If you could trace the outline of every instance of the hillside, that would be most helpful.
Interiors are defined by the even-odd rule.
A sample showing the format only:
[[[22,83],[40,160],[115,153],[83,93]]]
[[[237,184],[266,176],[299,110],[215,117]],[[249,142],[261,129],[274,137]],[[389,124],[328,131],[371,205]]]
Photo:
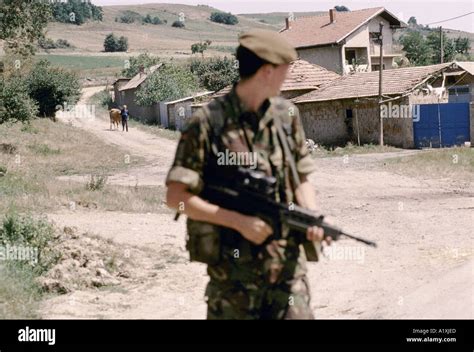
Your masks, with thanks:
[[[104,16],[104,22],[90,22],[80,26],[70,25],[59,23],[51,23],[48,27],[48,37],[55,39],[66,39],[77,48],[73,51],[80,54],[100,53],[103,49],[103,40],[107,34],[113,32],[117,35],[129,37],[130,52],[142,52],[146,51],[158,54],[165,57],[170,56],[191,55],[190,48],[192,44],[202,40],[210,39],[213,43],[208,53],[215,55],[232,52],[236,45],[239,33],[252,28],[268,28],[277,30],[278,26],[262,23],[258,19],[245,16],[239,16],[239,25],[225,25],[212,22],[209,19],[211,13],[219,10],[204,5],[194,6],[174,4],[148,4],[132,6],[103,6]],[[126,24],[115,22],[115,18],[120,16],[125,10],[134,11],[144,16],[148,14],[158,17],[163,20],[167,20],[168,24],[158,25]],[[180,12],[185,15],[185,28],[171,28],[171,23],[178,19]]]

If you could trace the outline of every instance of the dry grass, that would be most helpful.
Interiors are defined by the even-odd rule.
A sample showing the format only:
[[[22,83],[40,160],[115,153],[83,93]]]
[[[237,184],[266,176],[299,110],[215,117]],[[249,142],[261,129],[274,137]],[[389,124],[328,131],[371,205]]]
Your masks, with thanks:
[[[395,172],[416,176],[431,178],[448,178],[455,179],[472,180],[474,173],[474,149],[466,147],[451,148],[427,150],[412,156],[391,159],[386,161],[386,165]]]
[[[74,127],[58,123],[46,119],[34,120],[28,127],[20,124],[8,125],[0,125],[0,144],[10,144],[16,148],[14,153],[0,152],[0,166],[7,171],[0,178],[0,213],[4,213],[11,207],[19,211],[48,212],[71,207],[95,209],[136,212],[164,212],[165,208],[160,200],[164,197],[164,189],[157,187],[152,188],[115,186],[104,183],[96,191],[86,187],[90,177],[96,178],[100,176],[123,172],[142,163],[143,159],[135,157],[129,163],[125,163],[124,155],[129,154],[117,147],[108,145],[93,135]],[[84,175],[88,177],[82,182],[58,181],[57,176]]]
[[[366,144],[358,146],[349,142],[345,147],[334,147],[320,146],[314,150],[311,154],[314,158],[323,157],[334,157],[348,155],[360,154],[381,153],[394,152],[402,150],[396,147],[388,146],[382,146],[371,144]]]

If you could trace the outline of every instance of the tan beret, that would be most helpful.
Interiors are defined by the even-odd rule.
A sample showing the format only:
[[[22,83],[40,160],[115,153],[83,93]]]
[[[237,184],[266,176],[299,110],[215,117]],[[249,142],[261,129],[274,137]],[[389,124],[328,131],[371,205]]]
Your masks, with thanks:
[[[295,49],[284,39],[276,32],[265,30],[251,30],[240,35],[239,40],[240,45],[248,49],[262,59],[277,65],[283,64],[287,64],[297,59],[297,54]]]

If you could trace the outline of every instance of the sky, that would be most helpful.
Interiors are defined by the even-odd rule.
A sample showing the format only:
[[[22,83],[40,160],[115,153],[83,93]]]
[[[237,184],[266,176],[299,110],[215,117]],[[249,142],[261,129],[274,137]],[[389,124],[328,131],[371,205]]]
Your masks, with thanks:
[[[418,23],[427,24],[447,19],[465,14],[470,12],[474,12],[474,0],[433,1],[431,0],[374,0],[370,1],[358,0],[349,0],[333,2],[329,1],[303,0],[288,0],[286,1],[276,0],[159,0],[91,0],[94,4],[103,6],[112,5],[128,5],[150,3],[168,3],[194,5],[200,4],[204,4],[229,12],[236,14],[242,13],[281,12],[320,11],[325,11],[337,5],[343,5],[352,10],[382,6],[405,22],[412,16],[416,17]],[[474,33],[474,13],[470,15],[439,24],[433,25],[433,27],[441,25],[446,28],[462,30]]]

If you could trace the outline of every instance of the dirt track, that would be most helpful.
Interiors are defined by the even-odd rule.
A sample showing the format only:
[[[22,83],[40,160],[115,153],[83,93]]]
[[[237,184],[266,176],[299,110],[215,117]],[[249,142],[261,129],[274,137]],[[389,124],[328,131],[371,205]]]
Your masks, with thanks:
[[[312,304],[317,318],[473,318],[474,256],[473,235],[474,188],[470,182],[453,180],[418,179],[395,174],[385,170],[382,161],[386,158],[414,153],[407,152],[352,156],[348,158],[317,158],[319,169],[310,178],[315,186],[323,213],[329,215],[348,232],[375,240],[380,246],[376,249],[361,247],[348,240],[341,241],[331,249],[336,257],[308,266],[313,299]],[[110,238],[125,248],[136,250],[132,256],[140,269],[130,280],[124,280],[120,286],[104,290],[77,291],[67,295],[51,298],[44,303],[42,313],[47,318],[205,318],[204,290],[207,280],[203,265],[188,262],[184,246],[184,218],[176,224],[168,214],[122,214],[89,210],[75,210],[49,214],[50,218],[61,225],[76,226],[82,231],[90,231],[106,238]],[[174,142],[133,129],[128,134],[109,130],[108,118],[104,117],[95,119],[74,119],[72,123],[97,135],[107,142],[122,147],[132,156],[141,156],[147,159],[148,166],[109,178],[112,184],[137,185],[162,185],[176,146]],[[83,102],[89,96],[102,88],[88,88],[84,91]],[[338,259],[336,254],[346,250],[345,260]]]

